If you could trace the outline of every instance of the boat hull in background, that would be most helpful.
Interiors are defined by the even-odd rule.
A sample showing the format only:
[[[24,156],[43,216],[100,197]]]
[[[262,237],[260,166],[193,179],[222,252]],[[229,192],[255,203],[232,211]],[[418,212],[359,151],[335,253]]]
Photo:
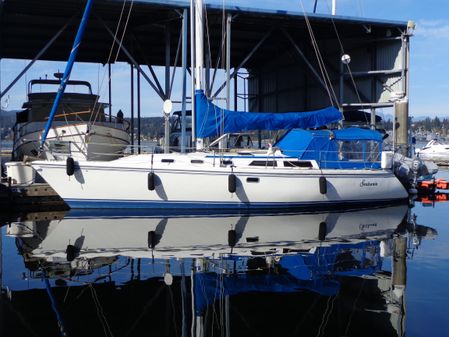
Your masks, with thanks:
[[[50,150],[52,156],[62,158],[70,156],[77,160],[90,160],[105,161],[117,159],[123,156],[124,151],[131,141],[128,132],[121,127],[121,124],[103,122],[95,124],[81,123],[68,124],[59,122],[55,122],[55,124],[49,132],[46,142],[47,146]],[[39,149],[40,141],[43,131],[43,124],[38,122],[34,122],[20,128],[21,133],[14,145],[14,157],[18,160],[22,160],[24,156],[36,156]]]

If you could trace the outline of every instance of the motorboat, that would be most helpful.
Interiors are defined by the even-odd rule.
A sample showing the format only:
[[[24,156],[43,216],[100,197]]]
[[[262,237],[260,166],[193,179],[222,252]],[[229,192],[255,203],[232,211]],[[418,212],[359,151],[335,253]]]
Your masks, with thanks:
[[[418,157],[424,160],[432,161],[439,165],[449,165],[449,144],[442,143],[442,142],[436,139],[434,139],[429,142],[421,149],[420,149],[418,153]]]
[[[57,93],[51,89],[60,84],[61,73],[55,73],[56,79],[34,79],[29,82],[28,89],[28,101],[22,105],[23,110],[18,113],[14,130],[13,161],[21,161],[26,156],[45,158],[63,159],[69,156],[81,160],[94,160],[101,161],[117,159],[122,156],[130,141],[129,133],[130,129],[129,123],[123,117],[123,113],[119,112],[116,116],[109,116],[104,112],[107,104],[99,102],[99,96],[92,93],[91,85],[88,81],[69,80],[67,84],[70,89],[64,94],[45,142],[45,151],[40,153],[40,141]]]

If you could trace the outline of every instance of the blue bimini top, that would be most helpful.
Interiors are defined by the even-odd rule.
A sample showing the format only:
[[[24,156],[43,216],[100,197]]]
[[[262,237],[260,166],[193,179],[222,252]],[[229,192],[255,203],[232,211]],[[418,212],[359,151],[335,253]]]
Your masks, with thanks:
[[[356,169],[365,168],[380,168],[380,154],[382,150],[382,145],[383,137],[380,132],[373,130],[352,127],[352,128],[337,130],[311,130],[293,129],[287,132],[275,145],[280,148],[285,155],[296,157],[303,160],[315,160],[319,163],[321,168],[352,168]]]

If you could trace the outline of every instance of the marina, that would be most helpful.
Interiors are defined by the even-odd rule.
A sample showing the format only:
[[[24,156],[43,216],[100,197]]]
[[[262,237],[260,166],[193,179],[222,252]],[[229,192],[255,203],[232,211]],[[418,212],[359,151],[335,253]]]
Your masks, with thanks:
[[[0,336],[283,336],[449,336],[449,326],[444,316],[447,292],[449,232],[445,219],[449,208],[449,148],[444,141],[449,120],[411,117],[417,106],[412,97],[421,82],[413,82],[413,40],[423,41],[415,22],[341,15],[336,0],[289,4],[287,11],[264,4],[243,6],[246,1],[76,0],[59,1],[6,0],[0,3]]]
[[[141,154],[139,147],[135,156],[100,162],[86,150],[91,138],[102,134],[94,129],[76,130],[81,139],[70,142],[72,131],[59,136],[53,124],[55,117],[73,115],[63,110],[58,112],[62,100],[70,100],[70,94],[64,94],[88,24],[93,4],[87,0],[64,73],[60,73],[60,84],[51,108],[44,111],[48,116],[42,134],[35,134],[39,141],[39,150],[34,150],[35,158],[23,163],[9,163],[8,175],[15,181],[25,183],[21,177],[26,176],[42,178],[72,208],[101,208],[202,209],[267,210],[311,207],[328,208],[353,205],[384,204],[408,199],[408,189],[413,190],[422,174],[432,175],[425,162],[420,161],[412,167],[405,160],[397,164],[409,173],[396,172],[396,164],[393,159],[396,148],[404,156],[411,155],[408,140],[408,43],[414,29],[414,23],[382,22],[371,22],[391,33],[390,27],[396,26],[402,40],[395,43],[396,60],[400,57],[402,70],[397,81],[367,99],[372,102],[364,106],[358,105],[348,96],[343,71],[334,73],[340,77],[338,98],[329,76],[321,78],[286,28],[281,29],[286,42],[302,57],[307,69],[306,76],[321,85],[309,101],[293,100],[297,89],[292,87],[282,106],[264,107],[265,94],[244,97],[245,105],[252,103],[248,111],[238,111],[238,80],[234,82],[234,109],[231,110],[231,80],[244,67],[257,78],[262,67],[297,67],[296,63],[285,62],[281,54],[274,65],[259,55],[264,53],[259,48],[277,45],[266,34],[237,67],[234,63],[232,75],[233,58],[231,34],[234,8],[230,7],[225,27],[223,22],[221,55],[212,55],[213,43],[204,33],[209,27],[204,17],[218,13],[215,6],[204,7],[201,0],[190,4],[190,13],[185,7],[177,23],[181,31],[178,40],[178,47],[172,70],[171,37],[166,36],[165,61],[165,92],[161,90],[157,77],[149,79],[131,53],[120,42],[119,47],[131,63],[131,137],[133,141],[134,67],[138,72],[138,80],[142,75],[162,99],[165,119],[165,139],[162,153]],[[169,154],[169,120],[173,105],[171,98],[173,81],[179,55],[182,60],[182,82],[180,156]],[[393,152],[383,151],[382,144],[386,130],[377,129],[376,111],[377,107],[393,107],[401,123],[394,133]],[[238,152],[231,156],[223,145],[230,133],[259,131],[258,149]],[[369,131],[356,128],[348,129],[346,137],[334,136],[342,132],[344,111],[356,113],[358,108],[371,108]],[[225,73],[225,81],[212,96],[214,84],[210,77],[212,57],[217,58],[217,63],[212,80],[219,68],[218,60],[227,58],[221,68]],[[298,129],[330,129],[326,135],[310,131],[310,147],[297,150],[297,143],[307,135],[294,136]],[[273,145],[262,148],[261,132],[279,132],[289,130],[281,138],[278,133]],[[191,104],[191,149],[186,149],[186,103]],[[314,39],[308,15],[301,16],[301,28]],[[226,109],[212,102],[226,87]],[[187,61],[190,56],[191,96],[187,103]],[[342,67],[351,73],[351,57],[345,54],[340,57]],[[381,71],[387,84],[399,72]],[[249,92],[262,84],[260,78],[258,82],[248,81]],[[168,10],[167,16],[172,15],[170,5],[165,8],[148,6],[153,11]],[[345,26],[357,25],[358,21],[341,19]],[[292,183],[305,189],[295,191],[288,188]],[[140,115],[138,111],[138,144],[140,145]],[[294,20],[299,14],[290,13],[285,20]],[[276,23],[281,17],[273,13],[268,13]],[[53,80],[40,80],[32,83],[51,84]],[[322,100],[328,94],[329,102],[323,107]],[[325,62],[318,57],[318,66],[323,68]],[[296,150],[309,152],[300,157]],[[49,138],[53,131],[57,144]],[[227,189],[219,190],[219,185],[227,185]],[[31,115],[32,109],[20,113]],[[326,143],[325,137],[335,141]],[[190,42],[190,55],[186,52]],[[80,110],[72,106],[69,110]],[[118,39],[114,36],[113,46]],[[210,147],[218,144],[218,149]]]

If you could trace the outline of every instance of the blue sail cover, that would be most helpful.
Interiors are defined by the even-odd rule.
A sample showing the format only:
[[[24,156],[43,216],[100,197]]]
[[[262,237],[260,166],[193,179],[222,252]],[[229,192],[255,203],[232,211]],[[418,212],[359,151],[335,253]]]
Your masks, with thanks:
[[[255,130],[277,130],[299,128],[316,128],[324,126],[328,124],[340,121],[342,119],[342,115],[340,111],[334,107],[330,107],[323,109],[309,112],[263,113],[233,111],[220,108],[209,101],[202,90],[196,90],[195,97],[196,132],[195,133],[197,138],[214,137],[227,133],[240,132]]]

